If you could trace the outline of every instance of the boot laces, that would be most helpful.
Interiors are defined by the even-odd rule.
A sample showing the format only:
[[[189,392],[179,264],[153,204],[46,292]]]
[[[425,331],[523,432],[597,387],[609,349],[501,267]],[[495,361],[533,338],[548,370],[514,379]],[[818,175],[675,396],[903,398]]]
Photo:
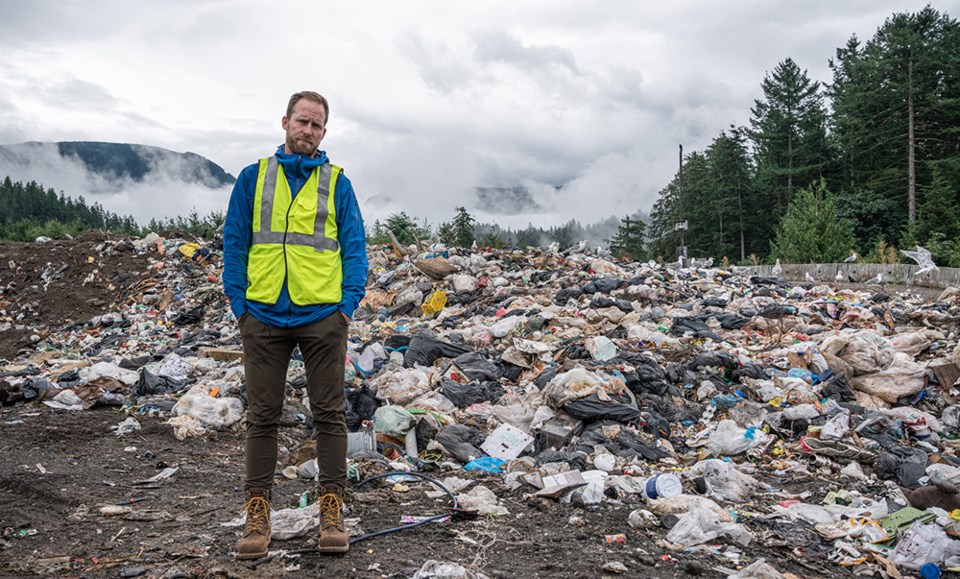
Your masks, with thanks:
[[[264,497],[253,497],[248,502],[246,506],[247,515],[246,518],[246,533],[262,532],[264,528],[268,523],[269,517],[269,503]]]
[[[323,527],[335,526],[341,527],[343,502],[337,494],[331,493],[326,493],[320,499],[320,514],[323,520]]]

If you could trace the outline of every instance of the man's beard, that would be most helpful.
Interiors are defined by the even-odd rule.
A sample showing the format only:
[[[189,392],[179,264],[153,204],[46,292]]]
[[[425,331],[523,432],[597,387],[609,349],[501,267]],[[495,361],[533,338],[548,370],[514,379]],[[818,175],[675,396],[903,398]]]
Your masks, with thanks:
[[[295,138],[287,141],[287,145],[292,153],[310,156],[314,154],[316,150],[316,145],[313,145],[310,141],[298,139]]]

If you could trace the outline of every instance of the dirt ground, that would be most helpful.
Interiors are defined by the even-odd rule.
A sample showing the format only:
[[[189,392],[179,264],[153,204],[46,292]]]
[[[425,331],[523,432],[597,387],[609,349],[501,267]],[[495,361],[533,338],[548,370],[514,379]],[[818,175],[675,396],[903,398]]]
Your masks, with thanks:
[[[242,431],[231,430],[179,441],[160,417],[133,412],[144,428],[120,439],[110,430],[128,416],[116,406],[74,412],[55,410],[41,404],[24,402],[0,407],[0,577],[269,577],[292,576],[353,577],[410,577],[429,559],[458,563],[492,577],[580,577],[617,576],[603,565],[623,563],[628,577],[725,577],[730,571],[764,557],[782,571],[802,577],[850,576],[851,572],[827,560],[833,549],[802,524],[771,524],[748,513],[760,505],[740,505],[744,523],[757,539],[744,549],[721,543],[675,552],[660,544],[667,534],[665,526],[638,530],[626,523],[639,498],[626,498],[583,508],[528,496],[529,489],[507,490],[496,476],[471,475],[498,495],[510,515],[427,525],[357,542],[346,556],[321,556],[310,551],[294,557],[278,556],[264,563],[237,562],[233,556],[239,529],[222,525],[238,516],[242,505]],[[44,244],[0,244],[0,357],[12,363],[19,353],[30,353],[31,338],[78,328],[93,316],[114,311],[130,288],[153,276],[150,259],[105,236],[85,236],[73,241],[55,241]],[[401,516],[444,513],[447,501],[425,497],[426,483],[406,483],[410,491],[400,492],[388,484],[375,483],[349,491],[350,516],[365,533],[398,526]],[[807,502],[818,502],[836,483],[814,476],[795,478],[761,464],[758,477],[785,499],[807,490]],[[276,477],[274,508],[292,507],[309,487],[307,482]],[[313,531],[306,537],[272,543],[273,550],[309,549],[316,544]],[[292,448],[308,436],[304,427],[285,427],[280,438]],[[104,515],[100,509],[141,498],[120,515]],[[170,467],[179,469],[160,483],[141,483]],[[464,475],[463,471],[439,470],[424,473],[439,478]],[[854,484],[862,493],[875,497],[883,490]],[[608,544],[604,536],[623,533],[623,543]],[[189,276],[203,275],[189,262],[182,273]],[[58,278],[43,285],[66,263]]]
[[[428,559],[449,561],[477,569],[491,577],[599,577],[604,563],[623,562],[631,577],[726,577],[718,568],[734,569],[738,565],[723,555],[736,551],[718,544],[693,552],[670,551],[657,543],[668,532],[663,528],[640,530],[628,526],[627,515],[638,505],[609,503],[583,508],[544,499],[526,499],[522,490],[510,492],[493,476],[479,481],[499,495],[511,514],[479,520],[431,524],[355,543],[346,556],[322,556],[310,553],[294,558],[277,557],[262,565],[233,560],[238,528],[221,526],[239,515],[242,504],[242,436],[237,432],[222,432],[200,439],[175,440],[171,428],[156,417],[139,416],[143,430],[118,439],[110,429],[127,416],[117,409],[101,408],[72,413],[24,403],[0,409],[0,528],[0,577],[256,577],[311,576],[360,578],[409,577]],[[810,529],[771,526],[747,520],[747,526],[761,539],[742,550],[741,565],[764,556],[780,569],[805,577],[849,576],[845,570],[827,561]],[[430,515],[446,512],[448,501],[424,497],[428,484],[407,483],[411,491],[402,493],[375,482],[349,494],[350,518],[358,518],[364,533],[397,526],[402,515]],[[291,507],[309,487],[309,483],[277,477],[273,508]],[[312,531],[306,537],[272,543],[272,549],[308,549],[316,544]],[[105,516],[100,508],[140,498],[125,515]],[[179,468],[173,476],[158,484],[137,484],[170,467]],[[781,488],[798,491],[818,486],[815,480],[794,480]],[[289,427],[281,435],[289,441],[303,440],[307,431]],[[605,535],[625,534],[623,544],[606,544]],[[462,472],[426,473],[441,479]]]

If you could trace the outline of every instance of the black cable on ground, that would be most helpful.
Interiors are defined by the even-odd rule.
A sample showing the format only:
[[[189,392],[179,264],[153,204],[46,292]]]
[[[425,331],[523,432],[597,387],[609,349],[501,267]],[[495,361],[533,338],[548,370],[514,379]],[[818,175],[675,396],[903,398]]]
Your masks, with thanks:
[[[455,511],[460,507],[454,494],[441,483],[430,477],[415,472],[392,471],[370,477],[358,483],[357,488],[375,480],[386,477],[403,475],[408,476],[413,476],[431,483],[446,493],[452,501],[451,511]],[[432,516],[420,521],[369,533],[349,539],[350,546],[361,541],[412,528],[436,521],[451,515],[447,513]],[[284,552],[283,555],[299,555],[320,553],[318,548],[305,548]],[[257,560],[248,567],[254,569],[274,559],[279,553]]]
[[[453,493],[441,483],[432,478],[422,474],[413,472],[394,471],[373,476],[359,483],[357,489],[374,480],[391,476],[405,475],[416,477],[431,483],[439,488],[449,496],[452,502],[451,512],[459,508],[457,500]],[[372,538],[415,527],[441,519],[451,515],[448,513],[445,514],[435,515],[419,521],[396,527],[370,533],[350,539],[349,544],[351,544]]]

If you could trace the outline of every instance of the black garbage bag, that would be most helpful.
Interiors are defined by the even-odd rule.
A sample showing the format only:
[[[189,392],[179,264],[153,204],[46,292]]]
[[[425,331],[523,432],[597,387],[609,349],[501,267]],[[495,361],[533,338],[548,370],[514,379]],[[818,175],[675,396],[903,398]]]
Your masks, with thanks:
[[[623,281],[617,278],[611,278],[602,278],[598,279],[593,282],[597,291],[604,294],[608,294],[619,288],[623,283]]]
[[[418,333],[411,338],[408,348],[404,354],[404,367],[410,368],[416,365],[429,367],[439,358],[455,358],[472,350],[468,347],[444,341],[434,337],[427,333]]]
[[[670,334],[676,336],[681,336],[687,332],[691,332],[694,336],[708,338],[720,342],[721,340],[720,336],[710,330],[706,323],[695,318],[687,317],[674,317],[673,320]]]
[[[697,371],[706,367],[723,367],[730,370],[734,370],[740,366],[739,362],[735,357],[728,353],[723,351],[712,351],[701,353],[688,363],[688,367],[692,370]]]
[[[141,367],[139,379],[137,383],[133,388],[133,394],[136,396],[142,396],[164,394],[177,392],[183,389],[190,383],[190,379],[179,379],[157,375]]]
[[[611,440],[604,435],[600,427],[605,421],[601,421],[591,424],[589,429],[584,430],[578,437],[577,442],[576,449],[581,450],[588,453],[592,453],[595,446],[602,445],[610,451],[615,453],[620,449],[620,445],[615,441]]]
[[[631,391],[638,395],[649,392],[664,395],[670,386],[666,379],[666,375],[657,362],[637,354],[627,354],[622,357],[636,369],[632,372],[623,373],[626,385]]]
[[[501,370],[502,377],[509,382],[515,382],[520,376],[524,370],[524,368],[504,360],[499,360],[496,364]]]
[[[502,369],[496,364],[488,360],[476,352],[471,351],[464,354],[457,356],[453,361],[463,372],[469,380],[498,380],[502,375]]]
[[[749,278],[750,283],[754,285],[774,285],[779,287],[783,287],[786,283],[778,278],[774,277],[753,276]]]
[[[823,385],[821,392],[822,397],[840,401],[851,402],[856,401],[856,397],[852,388],[847,382],[845,378],[839,375],[835,375]]]
[[[444,377],[441,387],[441,393],[458,407],[462,409],[479,402],[490,402],[495,403],[503,396],[505,392],[499,382],[491,381],[473,381],[462,384]]]
[[[723,309],[727,307],[727,301],[719,298],[707,298],[701,301],[701,305],[704,307],[715,307]]]
[[[919,479],[926,475],[925,470],[928,465],[929,460],[926,452],[918,448],[898,447],[878,455],[874,462],[874,470],[880,478],[896,478],[902,486],[912,490],[920,487]]]
[[[550,366],[543,370],[534,380],[534,384],[539,390],[543,390],[552,379],[558,374],[558,370],[557,366]]]
[[[749,320],[749,319],[734,313],[717,313],[719,314],[712,315],[720,324],[723,329],[741,329]]]
[[[400,348],[404,348],[409,346],[411,340],[411,336],[404,334],[390,334],[383,342],[384,349],[395,350]]]
[[[152,355],[142,355],[131,358],[124,358],[119,361],[118,366],[124,369],[135,371],[155,360]]]
[[[764,367],[758,364],[749,363],[735,369],[731,373],[731,377],[735,380],[739,382],[744,378],[763,380],[769,378],[765,372]]]
[[[687,370],[687,366],[676,363],[669,363],[666,370],[666,376],[669,381],[674,384],[680,384],[690,382],[688,375],[694,374]]]
[[[80,377],[78,369],[73,369],[62,373],[57,379],[58,386],[62,388],[70,388],[79,384],[83,381]]]
[[[613,307],[616,305],[616,301],[611,298],[603,296],[599,296],[591,300],[588,306],[595,309],[599,309]]]
[[[420,418],[415,427],[415,433],[417,441],[418,452],[422,452],[426,450],[428,446],[437,436],[440,429],[440,425],[438,420],[428,413]]]
[[[564,306],[570,298],[575,299],[580,297],[582,293],[579,288],[563,288],[554,293],[553,304]]]
[[[205,308],[202,304],[188,310],[176,313],[170,320],[176,325],[196,324],[201,322],[205,311]]]
[[[602,401],[596,393],[567,403],[562,409],[573,417],[588,422],[607,419],[613,420],[625,424],[634,422],[640,417],[640,411],[632,405],[628,398],[611,395],[610,400]]]
[[[669,438],[670,434],[670,424],[669,420],[660,414],[650,409],[646,409],[640,413],[643,431],[652,435],[656,438]]]
[[[54,384],[47,380],[42,378],[33,378],[23,384],[23,393],[25,401],[30,401],[42,397],[44,391],[53,388],[57,388]]]
[[[360,430],[363,421],[373,419],[374,414],[380,403],[367,385],[363,384],[361,388],[349,389],[346,394],[346,422],[349,431],[354,432]]]
[[[760,309],[758,316],[769,319],[779,319],[784,317],[796,315],[799,310],[794,306],[786,304],[770,304]]]
[[[639,435],[628,428],[622,428],[618,436],[617,441],[624,449],[620,455],[628,458],[634,456],[639,456],[650,461],[656,461],[669,455],[668,453],[651,444],[644,442]]]
[[[462,463],[484,456],[483,452],[478,449],[485,439],[484,435],[477,429],[465,425],[456,424],[445,427],[437,436],[435,440],[452,456]]]
[[[584,471],[587,470],[587,454],[583,452],[558,451],[552,450],[545,450],[534,457],[538,466],[550,463],[566,463],[570,465],[571,469]]]

